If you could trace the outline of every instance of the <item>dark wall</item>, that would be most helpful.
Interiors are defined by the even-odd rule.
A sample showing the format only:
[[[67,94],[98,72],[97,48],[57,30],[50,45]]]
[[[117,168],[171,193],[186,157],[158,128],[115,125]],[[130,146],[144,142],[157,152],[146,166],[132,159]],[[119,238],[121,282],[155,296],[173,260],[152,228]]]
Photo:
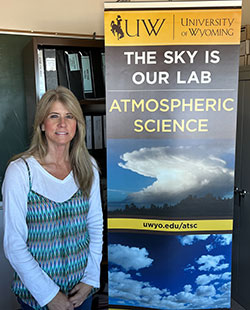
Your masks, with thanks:
[[[28,36],[0,34],[0,39],[0,185],[2,184],[4,173],[9,159],[14,155],[25,150],[28,145],[26,113],[23,66],[22,55],[23,49],[32,38]]]

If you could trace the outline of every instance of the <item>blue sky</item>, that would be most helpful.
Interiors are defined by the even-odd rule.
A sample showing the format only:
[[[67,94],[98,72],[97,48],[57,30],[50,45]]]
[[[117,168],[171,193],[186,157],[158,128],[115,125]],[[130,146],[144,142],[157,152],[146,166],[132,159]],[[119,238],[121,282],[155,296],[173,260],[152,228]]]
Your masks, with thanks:
[[[230,304],[231,264],[231,234],[219,235],[163,235],[120,233],[109,233],[109,292],[110,304],[137,306],[164,309],[190,309],[229,308]]]
[[[228,197],[232,196],[233,185],[234,155],[234,141],[230,140],[192,140],[136,139],[131,140],[127,139],[108,139],[108,199],[109,205],[116,204],[123,202],[130,202],[149,204],[153,203],[160,204],[167,202],[171,204],[175,204],[190,194],[199,196],[203,196],[208,193],[212,193],[216,196],[224,197]]]

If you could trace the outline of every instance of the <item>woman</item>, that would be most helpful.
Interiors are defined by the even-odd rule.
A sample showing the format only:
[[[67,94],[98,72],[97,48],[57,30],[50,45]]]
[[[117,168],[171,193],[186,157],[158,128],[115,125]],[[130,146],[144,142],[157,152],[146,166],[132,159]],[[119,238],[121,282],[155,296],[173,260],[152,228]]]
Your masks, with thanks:
[[[85,145],[85,125],[80,105],[73,93],[63,86],[45,93],[38,104],[34,124],[34,131],[30,148],[25,152],[16,156],[10,163],[6,171],[2,190],[5,222],[4,243],[5,254],[15,271],[12,288],[18,299],[23,309],[43,309],[56,310],[91,309],[91,293],[99,286],[100,266],[102,247],[102,228],[103,224],[100,197],[98,169],[95,162],[90,156]]]

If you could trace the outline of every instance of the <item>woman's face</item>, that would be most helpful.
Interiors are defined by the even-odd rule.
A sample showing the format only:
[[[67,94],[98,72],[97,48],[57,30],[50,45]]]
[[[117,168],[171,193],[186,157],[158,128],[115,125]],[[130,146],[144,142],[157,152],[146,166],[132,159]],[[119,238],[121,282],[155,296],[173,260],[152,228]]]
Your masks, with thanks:
[[[45,133],[46,139],[47,137],[48,147],[53,146],[69,146],[70,142],[74,137],[76,132],[77,122],[75,118],[69,110],[59,101],[55,101],[51,106],[48,114],[43,123],[41,128]]]

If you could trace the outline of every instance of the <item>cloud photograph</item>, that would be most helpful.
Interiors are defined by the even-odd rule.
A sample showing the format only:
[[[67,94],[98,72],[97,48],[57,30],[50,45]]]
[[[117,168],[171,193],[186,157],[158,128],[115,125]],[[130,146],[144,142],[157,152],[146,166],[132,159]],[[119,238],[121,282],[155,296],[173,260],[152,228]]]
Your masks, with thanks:
[[[234,178],[234,146],[233,141],[227,141],[221,140],[214,142],[202,144],[202,141],[178,141],[178,146],[176,141],[164,140],[109,140],[110,150],[108,165],[109,173],[108,196],[109,210],[122,209],[132,204],[138,208],[143,206],[147,208],[153,204],[157,206],[170,206],[173,211],[173,206],[178,207],[181,211],[183,203],[187,198],[192,199],[190,205],[199,207],[204,204],[204,197],[210,206],[214,204],[216,210],[220,211],[219,204],[222,206],[224,215],[224,208],[227,208],[229,217],[232,212],[232,202]]]
[[[109,244],[108,248],[109,262],[109,304],[118,306],[123,310],[123,306],[138,307],[144,309],[162,309],[166,310],[175,309],[181,310],[188,309],[215,309],[230,308],[231,272],[231,255],[232,235],[228,234],[214,235],[216,234],[204,235],[160,235],[120,233],[109,233]]]

